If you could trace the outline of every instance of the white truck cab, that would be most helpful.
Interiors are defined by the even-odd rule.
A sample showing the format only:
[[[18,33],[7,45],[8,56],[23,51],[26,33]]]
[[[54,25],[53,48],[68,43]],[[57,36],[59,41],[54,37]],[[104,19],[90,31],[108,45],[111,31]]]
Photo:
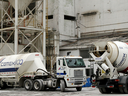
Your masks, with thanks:
[[[86,74],[85,65],[83,60],[82,57],[78,56],[66,56],[62,57],[57,57],[56,64],[57,64],[56,66],[56,70],[57,78],[61,79],[60,80],[60,85],[61,91],[64,91],[66,87],[67,88],[75,88],[78,90],[76,91],[81,91],[83,85],[85,85],[86,79]]]

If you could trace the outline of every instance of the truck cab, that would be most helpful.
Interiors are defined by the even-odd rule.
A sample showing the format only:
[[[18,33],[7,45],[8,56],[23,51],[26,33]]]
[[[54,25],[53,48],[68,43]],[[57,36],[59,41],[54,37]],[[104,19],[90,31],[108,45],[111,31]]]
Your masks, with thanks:
[[[56,71],[57,77],[60,83],[60,87],[61,91],[65,91],[65,88],[75,88],[78,90],[76,91],[81,91],[83,85],[85,85],[86,79],[86,72],[85,67],[86,67],[82,58],[83,57],[75,56],[65,56],[63,57],[57,57],[56,67]]]

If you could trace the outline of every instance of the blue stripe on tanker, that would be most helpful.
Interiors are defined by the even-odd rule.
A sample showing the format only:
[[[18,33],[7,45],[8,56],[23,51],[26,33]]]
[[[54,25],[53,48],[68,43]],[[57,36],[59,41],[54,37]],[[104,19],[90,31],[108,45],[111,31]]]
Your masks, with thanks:
[[[5,69],[0,69],[0,72],[15,72],[20,68],[3,68]]]

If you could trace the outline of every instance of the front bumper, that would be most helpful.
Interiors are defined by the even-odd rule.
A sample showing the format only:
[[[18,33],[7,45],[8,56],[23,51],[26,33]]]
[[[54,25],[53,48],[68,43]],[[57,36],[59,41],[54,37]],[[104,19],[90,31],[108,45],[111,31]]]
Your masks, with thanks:
[[[111,79],[113,80],[108,79],[104,79],[102,80],[98,80],[93,84],[91,85],[93,86],[97,86],[97,88],[114,88],[118,87],[118,79]]]
[[[81,87],[86,84],[86,79],[84,78],[70,78],[68,82],[67,80],[67,87],[74,87],[72,86],[77,87]]]

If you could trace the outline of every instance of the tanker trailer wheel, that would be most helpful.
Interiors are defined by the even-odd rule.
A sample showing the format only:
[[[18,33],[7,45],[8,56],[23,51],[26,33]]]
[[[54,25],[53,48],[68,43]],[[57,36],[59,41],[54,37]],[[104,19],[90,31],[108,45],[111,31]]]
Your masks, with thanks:
[[[35,79],[37,80],[34,80],[33,86],[35,91],[40,91],[44,89],[43,84],[43,82],[39,79]]]
[[[6,82],[4,82],[2,81],[0,85],[1,90],[2,89],[6,89],[7,87],[7,86]]]
[[[111,93],[111,89],[107,88],[99,88],[99,91],[103,94],[107,94]]]
[[[42,91],[46,90],[46,88],[44,84],[42,79],[40,79],[42,83]]]
[[[64,80],[60,80],[60,86],[61,92],[64,92],[65,90],[65,84]]]
[[[26,79],[24,82],[24,87],[27,91],[31,91],[33,88],[33,81],[30,79]]]
[[[82,87],[76,87],[77,92],[78,91],[81,91],[82,89]]]

